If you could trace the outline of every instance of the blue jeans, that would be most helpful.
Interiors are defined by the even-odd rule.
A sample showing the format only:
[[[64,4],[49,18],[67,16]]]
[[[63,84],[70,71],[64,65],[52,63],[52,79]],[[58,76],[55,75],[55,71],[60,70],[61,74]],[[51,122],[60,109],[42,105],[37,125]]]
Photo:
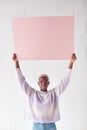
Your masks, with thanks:
[[[57,130],[55,123],[33,123],[33,130]]]

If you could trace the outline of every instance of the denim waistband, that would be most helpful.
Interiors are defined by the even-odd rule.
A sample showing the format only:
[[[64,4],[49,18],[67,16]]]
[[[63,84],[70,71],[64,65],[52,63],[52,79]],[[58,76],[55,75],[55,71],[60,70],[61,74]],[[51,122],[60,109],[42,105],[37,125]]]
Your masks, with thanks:
[[[33,130],[57,130],[56,127],[55,123],[33,123]]]

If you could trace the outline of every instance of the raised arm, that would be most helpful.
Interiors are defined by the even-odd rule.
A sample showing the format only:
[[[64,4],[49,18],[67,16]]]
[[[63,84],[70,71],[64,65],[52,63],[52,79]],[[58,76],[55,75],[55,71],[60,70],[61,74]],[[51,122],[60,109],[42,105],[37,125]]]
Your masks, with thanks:
[[[73,65],[77,58],[74,52],[71,57],[70,62],[68,68],[71,69],[73,68]]]
[[[67,71],[64,76],[63,76],[61,80],[56,88],[54,88],[54,90],[58,96],[65,90],[69,83],[72,69],[73,67],[73,65],[77,58],[75,54],[76,53],[73,53],[70,60]]]
[[[19,81],[21,85],[21,86],[28,96],[30,96],[35,90],[29,86],[30,85],[26,82],[25,78],[22,73],[20,67],[18,59],[16,53],[14,53],[12,59],[14,60],[16,69],[17,71]]]

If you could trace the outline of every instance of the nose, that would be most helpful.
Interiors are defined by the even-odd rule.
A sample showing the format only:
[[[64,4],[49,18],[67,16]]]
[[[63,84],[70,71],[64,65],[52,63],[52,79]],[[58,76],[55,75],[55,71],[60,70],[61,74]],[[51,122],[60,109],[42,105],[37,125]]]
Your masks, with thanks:
[[[48,82],[44,81],[43,80],[42,85],[46,85],[47,83]]]

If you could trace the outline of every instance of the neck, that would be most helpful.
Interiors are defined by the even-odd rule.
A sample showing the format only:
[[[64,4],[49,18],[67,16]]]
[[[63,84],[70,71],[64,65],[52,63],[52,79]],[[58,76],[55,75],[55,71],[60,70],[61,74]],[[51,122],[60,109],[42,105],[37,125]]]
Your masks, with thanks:
[[[46,90],[42,90],[40,91],[47,92],[47,90]]]

